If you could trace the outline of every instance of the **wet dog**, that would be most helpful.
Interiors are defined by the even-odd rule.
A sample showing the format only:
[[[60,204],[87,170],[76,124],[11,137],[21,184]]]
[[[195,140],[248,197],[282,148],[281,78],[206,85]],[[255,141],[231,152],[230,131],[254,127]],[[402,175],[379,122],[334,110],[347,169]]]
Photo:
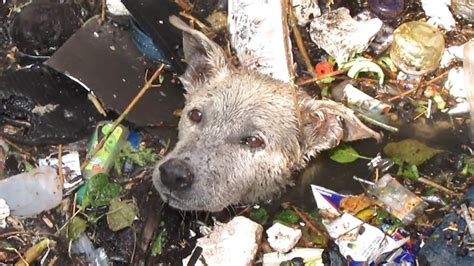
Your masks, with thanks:
[[[219,46],[200,32],[191,28],[176,17],[171,17],[170,22],[183,31],[183,47],[188,67],[180,79],[186,91],[186,101],[179,124],[179,139],[174,149],[158,163],[153,175],[153,182],[163,200],[173,207],[184,210],[196,210],[219,211],[229,205],[240,203],[252,203],[269,199],[281,193],[290,182],[292,171],[305,165],[309,159],[321,151],[335,147],[342,141],[350,141],[368,138],[380,138],[378,134],[360,122],[350,109],[341,104],[327,100],[316,100],[302,92],[294,93],[292,85],[284,83],[250,69],[234,67]]]

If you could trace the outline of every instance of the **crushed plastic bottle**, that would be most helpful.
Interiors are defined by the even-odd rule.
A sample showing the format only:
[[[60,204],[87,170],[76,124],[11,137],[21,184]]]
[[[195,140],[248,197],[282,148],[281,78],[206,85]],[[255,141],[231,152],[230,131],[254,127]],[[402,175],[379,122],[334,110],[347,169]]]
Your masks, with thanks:
[[[61,182],[58,177],[56,169],[48,166],[43,166],[26,173],[19,174],[0,181],[0,198],[4,199],[10,208],[11,215],[22,216],[30,216],[38,214],[43,211],[51,209],[57,206],[61,202],[63,194],[63,190]]]
[[[465,19],[470,21],[474,21],[474,0],[452,0],[451,5],[453,12],[454,13],[461,16]]]
[[[98,266],[105,266],[109,265],[107,254],[103,248],[99,248],[95,249],[93,245],[88,236],[83,232],[77,239],[73,241],[72,248],[72,252],[75,254],[83,254],[88,259],[89,265]]]
[[[370,189],[370,193],[379,199],[385,206],[386,210],[402,221],[403,223],[408,224],[414,220],[416,216],[422,213],[424,209],[429,205],[406,188],[390,175],[386,174],[376,182],[374,186]]]
[[[127,139],[129,132],[127,128],[121,125],[119,125],[112,133],[105,142],[102,148],[92,157],[90,161],[86,166],[83,171],[83,176],[87,179],[96,174],[101,173],[108,173],[111,169],[114,163],[115,158],[118,156],[121,150]],[[88,152],[91,153],[95,148],[99,141],[106,135],[107,135],[112,125],[109,121],[98,125],[97,129],[90,142],[88,148]]]
[[[86,184],[91,177],[97,174],[102,173],[106,174],[109,173],[113,166],[115,160],[119,154],[127,139],[130,131],[125,127],[119,124],[108,137],[104,144],[90,160],[89,162],[82,171],[84,179],[86,180]],[[89,143],[88,148],[88,156],[93,152],[100,141],[104,137],[109,133],[112,123],[110,122],[102,122],[97,126],[96,130]],[[82,204],[83,197],[86,189],[86,185],[79,187],[77,200],[78,204]]]
[[[403,0],[368,0],[368,6],[371,11],[378,17],[382,20],[385,21],[389,21],[398,18],[404,10],[405,8],[405,1]]]
[[[419,21],[413,21],[402,24],[394,31],[393,38],[393,43],[390,52],[390,57],[400,70],[406,73],[416,75],[421,75],[435,70],[439,64],[445,48],[445,42],[442,33],[436,28],[425,22]]]

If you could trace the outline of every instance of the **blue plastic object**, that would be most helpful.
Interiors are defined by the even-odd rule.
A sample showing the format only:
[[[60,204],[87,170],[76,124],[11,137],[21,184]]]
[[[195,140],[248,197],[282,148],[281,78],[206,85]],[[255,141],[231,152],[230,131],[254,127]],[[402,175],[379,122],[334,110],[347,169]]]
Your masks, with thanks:
[[[420,251],[418,255],[420,257],[432,266],[443,265],[469,266],[474,265],[474,251],[463,251],[459,246],[461,241],[458,237],[462,236],[461,231],[467,230],[465,220],[460,216],[458,216],[456,210],[453,210],[443,221],[439,227],[434,232]],[[474,186],[471,186],[467,193],[465,195],[465,203],[467,204],[474,205]],[[451,222],[457,223],[458,231],[450,230],[446,230],[450,225]],[[464,235],[464,239],[471,237],[467,231]]]
[[[172,67],[172,61],[166,57],[162,49],[154,44],[153,41],[149,35],[143,31],[133,18],[131,18],[130,22],[132,30],[133,41],[139,51],[143,54],[149,59],[165,64]]]

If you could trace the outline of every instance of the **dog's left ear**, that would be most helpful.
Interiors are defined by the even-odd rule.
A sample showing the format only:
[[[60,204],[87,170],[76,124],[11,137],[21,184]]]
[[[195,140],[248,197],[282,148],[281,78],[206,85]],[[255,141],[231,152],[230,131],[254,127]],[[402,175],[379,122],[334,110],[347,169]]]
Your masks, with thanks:
[[[169,20],[172,25],[183,31],[183,48],[186,61],[188,65],[186,71],[180,78],[186,90],[191,90],[199,87],[198,85],[208,79],[221,75],[226,74],[229,67],[228,61],[222,48],[217,44],[208,38],[201,32],[192,28],[176,16],[171,16]]]
[[[315,100],[310,98],[300,100],[300,107],[302,134],[303,139],[302,144],[303,152],[305,156],[310,157],[321,151],[336,147],[342,141],[352,141],[361,139],[374,138],[378,141],[381,139],[381,135],[369,128],[360,121],[350,109],[341,104],[328,100]]]

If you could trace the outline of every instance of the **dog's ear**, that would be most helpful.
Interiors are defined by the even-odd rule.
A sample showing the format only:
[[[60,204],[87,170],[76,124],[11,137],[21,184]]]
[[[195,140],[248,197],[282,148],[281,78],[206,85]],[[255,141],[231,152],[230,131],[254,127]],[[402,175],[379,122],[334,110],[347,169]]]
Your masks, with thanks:
[[[197,87],[207,79],[213,78],[225,75],[228,71],[229,67],[228,61],[222,48],[203,34],[203,33],[192,28],[176,16],[170,16],[170,22],[171,24],[183,31],[183,47],[186,63],[187,61],[188,66],[184,74],[180,78],[186,90],[191,90]]]
[[[336,147],[342,141],[351,141],[369,138],[375,138],[378,142],[381,138],[381,135],[369,128],[360,121],[350,109],[341,104],[327,100],[317,100],[306,98],[299,101],[300,105],[302,139],[302,152],[307,157],[315,156],[318,152]]]

